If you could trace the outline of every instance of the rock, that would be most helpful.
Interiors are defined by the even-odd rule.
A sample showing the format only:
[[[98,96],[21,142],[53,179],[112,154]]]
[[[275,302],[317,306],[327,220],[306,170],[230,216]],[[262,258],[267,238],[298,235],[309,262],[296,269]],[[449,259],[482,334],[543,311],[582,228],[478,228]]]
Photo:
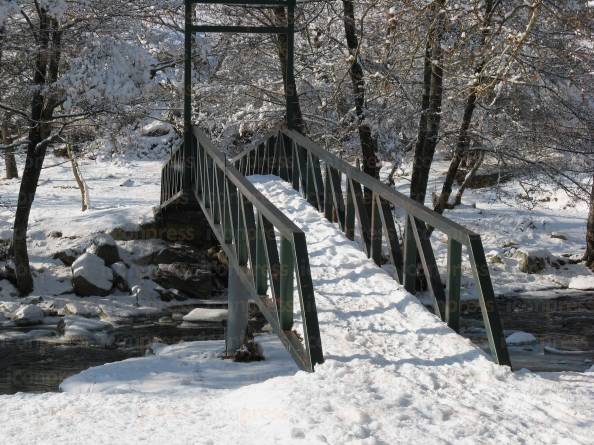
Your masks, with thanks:
[[[155,289],[158,294],[160,299],[165,302],[170,302],[174,300],[179,301],[184,301],[188,299],[188,297],[182,294],[179,290],[175,289],[165,289],[159,286],[158,285]]]
[[[489,252],[486,255],[487,260],[491,263],[494,264],[504,264],[504,262],[500,255],[498,251],[494,250]]]
[[[104,261],[98,256],[91,253],[85,253],[76,260],[72,265],[73,278],[72,280],[75,293],[81,296],[105,296],[109,294],[113,286],[113,272],[110,268],[106,267]]]
[[[568,286],[570,289],[587,290],[594,290],[594,274],[592,275],[584,275],[572,277],[569,282]]]
[[[227,320],[228,314],[228,309],[216,309],[200,308],[196,308],[183,317],[183,321],[188,322],[219,322]]]
[[[140,265],[147,265],[151,264],[156,265],[162,264],[185,263],[196,263],[205,260],[206,256],[204,252],[196,250],[189,246],[175,243],[164,247],[161,247],[157,250],[138,258],[135,262]]]
[[[134,180],[130,179],[126,179],[122,184],[121,182],[120,187],[131,187],[135,185],[135,184]]]
[[[526,273],[531,274],[537,273],[545,269],[547,262],[549,262],[551,255],[548,251],[542,250],[527,251],[525,250],[517,250],[515,255],[518,259],[518,269],[522,272]]]
[[[550,236],[555,239],[566,240],[568,239],[567,235],[563,234],[564,233],[552,232]]]
[[[69,248],[55,253],[52,258],[60,260],[63,264],[67,266],[71,266],[76,259],[80,254],[80,253],[73,249]]]
[[[101,314],[101,310],[96,306],[83,304],[76,302],[70,302],[65,305],[64,310],[64,315],[76,315],[81,316],[87,318],[99,318]]]
[[[50,231],[48,235],[48,237],[53,238],[61,238],[63,235],[61,231]]]
[[[519,331],[509,335],[506,339],[506,343],[509,345],[525,345],[538,343],[538,339],[532,334],[525,332]]]
[[[210,296],[211,292],[212,283],[210,270],[205,270],[203,266],[199,264],[185,263],[174,263],[170,264],[159,264],[154,275],[153,280],[164,288],[171,289],[177,289],[182,292],[193,298],[206,298]]]
[[[114,239],[110,235],[104,234],[98,234],[93,240],[91,246],[87,250],[87,252],[94,254],[101,258],[105,263],[105,265],[109,266],[121,260],[118,249]]]
[[[42,309],[35,305],[30,304],[28,305],[24,305],[15,311],[11,318],[17,326],[27,326],[41,324],[43,320],[44,316]]]
[[[12,264],[11,264],[6,263],[3,267],[0,267],[0,280],[6,280],[10,282],[13,286],[17,286],[16,279],[16,273]]]
[[[114,283],[117,288],[122,291],[126,292],[130,290],[128,275],[129,267],[124,263],[120,261],[115,263],[110,266],[114,274]]]

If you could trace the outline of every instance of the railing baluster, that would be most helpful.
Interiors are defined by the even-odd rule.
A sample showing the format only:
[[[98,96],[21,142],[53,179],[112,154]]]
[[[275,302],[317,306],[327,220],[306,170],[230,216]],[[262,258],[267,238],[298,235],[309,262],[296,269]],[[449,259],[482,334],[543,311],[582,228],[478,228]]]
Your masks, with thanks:
[[[263,227],[259,213],[256,217],[256,269],[256,280],[255,284],[256,288],[256,292],[260,295],[266,295],[268,289],[268,285],[267,281],[268,277],[268,272],[266,248],[263,233]]]
[[[401,284],[403,284],[403,258],[402,251],[400,246],[399,239],[391,209],[389,203],[377,195],[377,203],[379,207],[381,221],[388,245],[388,250],[390,255],[390,259],[396,270],[396,274],[395,279]]]
[[[372,192],[371,211],[371,257],[378,266],[381,266],[383,261],[382,254],[382,239],[383,227],[382,220],[380,215],[381,211],[379,205],[379,196]]]
[[[287,331],[293,329],[293,297],[294,285],[293,276],[295,268],[293,253],[293,247],[290,240],[282,236],[280,248],[280,299],[279,316],[281,329]]]
[[[482,243],[478,235],[468,235],[470,260],[474,276],[478,284],[479,294],[479,301],[491,352],[497,363],[512,366],[506,344],[506,340],[496,307],[496,301]]]
[[[403,285],[407,291],[413,294],[416,292],[417,268],[417,258],[418,260],[416,243],[410,219],[408,214],[406,214],[405,219],[404,253],[403,276]]]
[[[329,167],[325,165],[324,186],[324,217],[331,222],[334,222],[334,211],[332,195],[331,178]]]
[[[425,276],[433,298],[434,306],[434,310],[437,316],[445,321],[445,294],[442,282],[440,277],[439,272],[425,223],[410,215],[412,229],[416,242],[419,255]]]
[[[449,327],[457,332],[459,331],[460,303],[461,277],[461,267],[462,245],[454,239],[448,238],[448,278],[446,288],[446,321]]]
[[[309,258],[305,236],[302,232],[293,234],[293,250],[295,265],[295,270],[302,311],[302,317],[304,337],[304,342],[311,358],[311,367],[313,371],[313,363],[323,363],[323,357],[317,312],[312,281],[309,264]]]
[[[262,234],[265,247],[265,254],[269,276],[271,292],[276,310],[277,319],[281,320],[279,316],[280,308],[280,262],[274,226],[262,215],[260,217],[260,221],[262,229]]]
[[[351,240],[355,240],[355,207],[353,195],[354,192],[350,186],[350,179],[346,177],[346,193],[347,197],[346,202],[345,225],[344,232],[346,237]]]
[[[363,193],[360,184],[353,179],[349,179],[350,188],[353,195],[356,214],[359,222],[361,238],[362,238],[367,256],[369,257],[371,253],[371,230],[369,216],[364,203]]]

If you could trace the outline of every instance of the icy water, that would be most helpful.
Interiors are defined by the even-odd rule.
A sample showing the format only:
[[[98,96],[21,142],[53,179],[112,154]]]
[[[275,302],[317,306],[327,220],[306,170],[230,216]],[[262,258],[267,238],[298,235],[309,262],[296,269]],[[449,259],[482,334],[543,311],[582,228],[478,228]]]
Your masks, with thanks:
[[[169,344],[185,341],[224,339],[224,326],[220,323],[185,323],[166,318],[160,321],[152,320],[115,325],[112,334],[114,342],[108,347],[86,342],[64,344],[56,335],[23,341],[0,341],[0,394],[13,394],[17,392],[39,392],[58,391],[59,385],[64,379],[90,367],[134,357],[143,356],[154,340]],[[535,335],[539,342],[530,345],[510,346],[510,352],[514,369],[526,368],[536,372],[572,371],[583,372],[594,364],[594,294],[581,297],[547,299],[529,298],[498,299],[498,308],[507,335],[515,331],[524,331]],[[487,344],[480,313],[475,303],[467,302],[462,305],[461,334],[487,350]],[[264,323],[258,323],[252,327],[257,331]]]
[[[537,339],[538,343],[527,345],[509,346],[510,353],[514,369],[526,368],[536,372],[571,371],[583,372],[594,364],[594,292],[585,292],[580,296],[563,297],[552,299],[528,297],[499,298],[497,304],[500,316],[507,336],[515,331],[523,331],[533,334]],[[488,346],[482,321],[475,302],[468,302],[462,305],[461,334],[487,350]]]
[[[169,344],[185,341],[224,339],[224,326],[220,323],[192,323],[172,322],[160,323],[152,321],[139,323],[116,325],[111,333],[114,340],[113,344],[107,347],[84,341],[67,344],[62,343],[58,337],[43,337],[32,340],[5,341],[0,344],[0,394],[13,394],[17,392],[39,392],[58,391],[60,383],[66,378],[90,367],[134,357],[143,356],[154,340]]]

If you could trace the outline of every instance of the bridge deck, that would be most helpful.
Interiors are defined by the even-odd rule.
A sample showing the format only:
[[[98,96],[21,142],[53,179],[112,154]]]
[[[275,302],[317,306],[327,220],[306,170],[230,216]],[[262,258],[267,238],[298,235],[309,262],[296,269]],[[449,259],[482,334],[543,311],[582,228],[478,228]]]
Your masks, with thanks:
[[[286,182],[274,176],[253,176],[249,178],[260,191],[301,229],[305,232],[310,256],[310,267],[315,290],[321,334],[326,358],[347,361],[355,357],[375,361],[383,365],[391,363],[395,365],[413,364],[432,365],[453,364],[459,362],[486,362],[479,349],[449,328],[435,316],[431,314],[409,293],[371,260],[366,255],[356,242],[348,240],[339,229],[324,218]],[[430,372],[441,372],[441,368],[436,367]]]

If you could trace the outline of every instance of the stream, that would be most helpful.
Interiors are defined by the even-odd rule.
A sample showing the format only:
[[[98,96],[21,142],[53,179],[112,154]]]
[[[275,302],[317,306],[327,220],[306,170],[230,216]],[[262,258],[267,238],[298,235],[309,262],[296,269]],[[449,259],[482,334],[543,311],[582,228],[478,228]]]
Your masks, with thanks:
[[[13,394],[19,392],[45,392],[58,391],[60,383],[66,378],[93,366],[145,355],[151,344],[156,341],[168,344],[189,341],[224,339],[224,325],[219,322],[186,323],[179,320],[182,310],[178,308],[179,313],[161,314],[159,319],[123,320],[115,324],[109,335],[114,337],[109,347],[87,341],[66,342],[58,336],[55,329],[47,328],[47,335],[42,334],[30,339],[6,339],[0,342],[0,394]],[[529,332],[539,340],[533,344],[509,346],[514,370],[525,368],[535,372],[575,371],[583,372],[594,365],[594,292],[580,297],[561,297],[553,299],[525,298],[498,298],[497,302],[501,318],[507,335],[515,331]],[[479,308],[476,302],[469,301],[462,304],[461,333],[488,352],[488,345]],[[251,321],[253,331],[258,332],[263,327],[264,321]],[[43,327],[35,326],[20,331],[34,330],[39,331]]]

